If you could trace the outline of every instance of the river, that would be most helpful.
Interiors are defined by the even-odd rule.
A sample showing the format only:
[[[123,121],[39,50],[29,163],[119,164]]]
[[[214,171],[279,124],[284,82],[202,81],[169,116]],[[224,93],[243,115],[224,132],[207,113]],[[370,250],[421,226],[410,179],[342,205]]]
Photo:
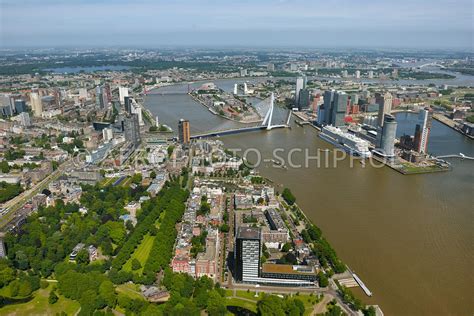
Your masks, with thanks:
[[[474,196],[474,161],[451,160],[454,171],[444,173],[404,176],[386,167],[380,168],[354,163],[352,168],[348,157],[335,167],[318,167],[313,160],[307,168],[275,168],[266,163],[258,168],[261,174],[272,179],[282,188],[289,187],[297,197],[297,201],[311,220],[321,228],[342,259],[355,271],[374,294],[372,298],[367,298],[358,287],[352,290],[367,303],[379,304],[386,315],[472,315],[474,308],[472,297],[473,276],[471,271],[474,260],[473,242]],[[310,126],[300,127],[293,123],[291,129],[281,129],[240,134],[220,138],[228,148],[258,148],[264,157],[271,158],[274,148],[283,148],[285,155],[293,148],[307,149],[315,156],[319,150],[333,147],[317,137],[317,131]],[[145,105],[164,123],[176,130],[179,118],[189,119],[192,133],[234,127],[238,124],[213,115],[205,108],[186,95],[169,95],[149,94],[145,100]],[[434,120],[428,150],[437,155],[459,153],[474,156],[474,142],[438,122]],[[399,125],[398,134],[414,134],[414,114],[401,113],[396,115]],[[293,156],[293,163],[303,162],[303,154],[296,152]],[[221,83],[216,83],[226,90],[232,89],[233,83]],[[285,110],[279,109],[279,116],[285,117]],[[177,87],[166,87],[170,92]]]

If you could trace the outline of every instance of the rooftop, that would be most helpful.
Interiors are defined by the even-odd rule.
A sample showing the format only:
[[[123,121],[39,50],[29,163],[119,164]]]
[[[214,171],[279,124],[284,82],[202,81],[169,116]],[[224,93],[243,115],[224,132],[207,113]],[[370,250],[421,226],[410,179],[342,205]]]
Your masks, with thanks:
[[[294,265],[278,264],[269,264],[267,263],[262,265],[262,272],[267,273],[293,274],[315,274],[314,268],[310,266],[298,266]]]
[[[247,227],[239,227],[237,233],[237,238],[242,239],[260,239],[260,230],[259,228]]]

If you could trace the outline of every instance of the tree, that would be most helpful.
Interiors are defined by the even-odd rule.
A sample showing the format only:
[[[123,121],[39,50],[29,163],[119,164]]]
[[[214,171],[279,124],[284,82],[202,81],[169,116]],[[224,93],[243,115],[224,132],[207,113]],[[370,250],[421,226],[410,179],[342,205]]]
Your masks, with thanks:
[[[288,252],[291,248],[291,243],[288,242],[284,244],[281,249],[282,252]]]
[[[108,306],[112,308],[114,308],[116,304],[117,299],[117,295],[116,295],[114,286],[112,282],[107,280],[107,281],[102,282],[99,287],[99,294],[103,299],[107,305]]]
[[[230,229],[228,225],[225,223],[224,223],[220,226],[219,230],[220,228],[220,231],[225,233],[229,232],[229,228]]]
[[[81,306],[81,310],[79,315],[88,315],[92,314],[95,309],[97,309],[98,305],[98,299],[97,294],[94,290],[90,289],[88,289],[82,293],[81,297],[79,300],[79,302]]]
[[[9,284],[9,292],[11,297],[15,297],[18,296],[19,290],[20,285],[18,280],[15,280]]]
[[[259,315],[278,316],[285,316],[286,314],[285,312],[283,299],[273,295],[265,295],[257,304],[257,308]]]
[[[224,298],[215,290],[213,290],[209,292],[207,305],[207,310],[209,315],[211,316],[215,316],[226,315],[227,309],[226,310],[225,298]]]
[[[292,205],[295,203],[296,199],[290,190],[291,189],[285,188],[282,193],[282,196],[287,203],[287,204],[291,206]]]
[[[319,286],[322,287],[326,287],[330,284],[329,283],[327,276],[321,271],[320,270],[318,274],[318,278]]]
[[[87,249],[82,249],[78,251],[76,258],[76,263],[79,264],[85,264],[85,265],[89,264],[90,261],[89,257],[89,253]]]
[[[157,175],[155,171],[151,171],[150,176],[150,178],[155,179]]]
[[[32,292],[32,287],[29,281],[25,279],[24,280],[20,280],[18,294],[18,296],[24,297],[29,296]]]
[[[9,265],[7,260],[3,259],[0,262],[0,288],[5,286],[15,279],[15,271]]]
[[[136,174],[134,174],[131,179],[131,182],[138,185],[139,184],[142,182],[142,175],[138,173]]]
[[[133,271],[140,269],[142,267],[141,264],[138,259],[134,258],[133,260],[132,258],[131,267],[132,265],[132,270],[135,270]]]
[[[59,299],[57,295],[56,295],[54,291],[51,291],[49,295],[48,300],[49,304],[51,304],[51,305],[56,303]]]
[[[374,306],[368,306],[367,308],[363,310],[363,312],[364,316],[376,316],[376,310]]]

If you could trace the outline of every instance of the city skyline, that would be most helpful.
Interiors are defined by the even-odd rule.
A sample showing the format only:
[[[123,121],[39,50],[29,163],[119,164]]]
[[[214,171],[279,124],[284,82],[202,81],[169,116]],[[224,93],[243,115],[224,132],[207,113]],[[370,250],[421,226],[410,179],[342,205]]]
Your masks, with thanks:
[[[260,1],[256,3],[245,1],[234,2],[209,0],[194,2],[185,0],[171,3],[160,1],[141,0],[136,2],[122,1],[108,1],[76,0],[65,3],[55,0],[42,1],[28,0],[17,1],[3,0],[1,4],[1,22],[0,41],[2,47],[93,46],[135,46],[150,47],[175,46],[234,46],[277,47],[287,46],[302,47],[361,47],[472,48],[473,39],[472,28],[472,2],[464,0],[455,2],[446,0],[426,1],[404,1],[396,3],[370,0],[355,3],[351,1]]]

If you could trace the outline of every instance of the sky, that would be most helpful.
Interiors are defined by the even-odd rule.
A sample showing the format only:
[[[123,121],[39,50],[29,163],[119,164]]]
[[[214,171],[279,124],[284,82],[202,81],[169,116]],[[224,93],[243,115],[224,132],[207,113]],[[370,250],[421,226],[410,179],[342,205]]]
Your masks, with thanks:
[[[462,48],[473,50],[474,34],[474,17],[473,0],[239,0],[34,0],[0,0],[0,47],[62,47],[66,46],[85,47],[130,46],[149,47],[189,46],[242,47],[306,47],[437,48],[441,49]]]

